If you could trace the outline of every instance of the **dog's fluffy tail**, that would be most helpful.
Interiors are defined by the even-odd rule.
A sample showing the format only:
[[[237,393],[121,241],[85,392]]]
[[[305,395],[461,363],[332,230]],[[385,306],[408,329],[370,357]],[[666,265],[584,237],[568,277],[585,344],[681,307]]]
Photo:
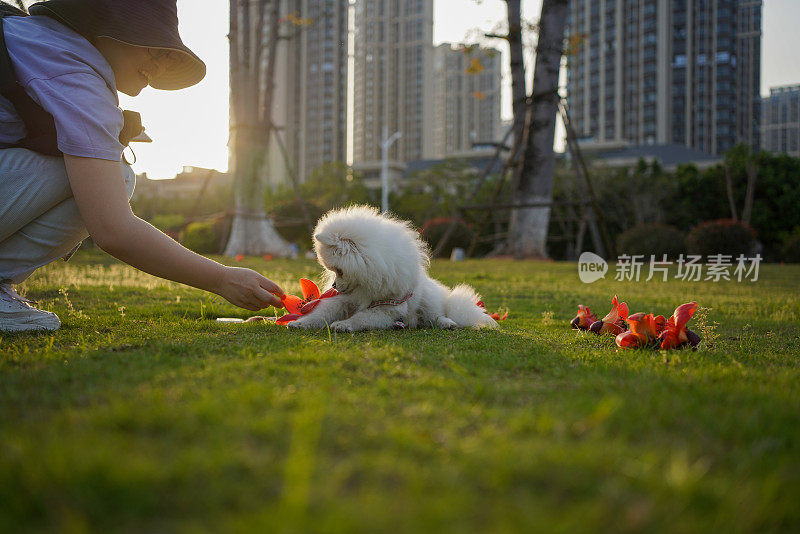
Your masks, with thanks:
[[[463,284],[455,287],[447,297],[444,306],[446,316],[456,322],[459,327],[473,327],[477,328],[486,327],[494,328],[498,325],[477,303],[481,299],[471,286]]]

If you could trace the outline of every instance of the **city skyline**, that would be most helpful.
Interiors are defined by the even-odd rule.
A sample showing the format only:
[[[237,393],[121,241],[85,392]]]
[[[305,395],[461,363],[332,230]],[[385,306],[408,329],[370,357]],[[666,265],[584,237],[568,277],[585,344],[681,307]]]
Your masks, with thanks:
[[[121,107],[140,111],[154,143],[134,146],[138,160],[133,166],[137,173],[146,172],[153,178],[171,178],[185,166],[207,167],[225,171],[227,167],[228,109],[228,47],[227,43],[228,17],[227,3],[216,3],[212,6],[197,1],[179,0],[178,5],[183,39],[208,65],[208,77],[195,87],[175,92],[158,91],[148,88],[135,100],[120,94]],[[800,66],[794,57],[794,50],[800,42],[791,25],[800,18],[800,3],[793,0],[770,0],[764,3],[763,20],[761,95],[768,95],[770,87],[800,83]],[[489,31],[505,18],[504,2],[500,0],[485,0],[479,4],[469,1],[468,9],[453,9],[453,3],[463,6],[465,0],[437,0],[434,4],[434,45],[446,42],[462,42],[476,28]],[[538,15],[540,0],[523,0],[523,15],[535,19]],[[507,63],[503,41],[492,41],[491,45],[499,48],[504,52],[503,66]],[[504,94],[503,119],[510,116],[507,94]]]
[[[759,147],[761,10],[761,0],[728,0],[669,2],[654,0],[643,1],[634,9],[624,0],[579,0],[570,3],[569,33],[586,35],[581,45],[569,58],[567,94],[574,126],[579,136],[603,144],[681,144],[708,154],[721,155],[738,143]]]

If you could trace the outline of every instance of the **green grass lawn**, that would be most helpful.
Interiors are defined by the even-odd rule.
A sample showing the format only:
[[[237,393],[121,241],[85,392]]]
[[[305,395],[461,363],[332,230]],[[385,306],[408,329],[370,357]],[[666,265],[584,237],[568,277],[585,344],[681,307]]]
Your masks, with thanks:
[[[220,324],[214,317],[251,315],[211,295],[141,274],[98,253],[81,252],[73,261],[41,269],[26,285],[27,295],[61,316],[63,327],[54,334],[0,336],[0,532],[47,531],[470,532],[635,531],[687,532],[796,531],[800,526],[800,266],[762,265],[758,282],[615,282],[612,276],[588,286],[579,281],[575,264],[498,261],[434,262],[432,273],[448,285],[466,281],[478,289],[490,309],[509,307],[512,313],[497,331],[396,331],[349,334],[289,331],[271,324]],[[689,325],[714,341],[695,352],[616,351],[612,340],[568,329],[580,302],[605,315],[616,292],[636,311],[671,314],[676,305],[696,299],[704,309]],[[314,262],[244,260],[292,293],[299,292],[298,277],[319,274]]]

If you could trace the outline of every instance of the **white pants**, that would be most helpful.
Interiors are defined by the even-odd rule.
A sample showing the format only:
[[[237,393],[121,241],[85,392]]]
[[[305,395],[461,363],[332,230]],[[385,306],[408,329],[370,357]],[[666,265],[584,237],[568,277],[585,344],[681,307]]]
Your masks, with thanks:
[[[36,269],[62,257],[67,257],[88,235],[71,190],[63,158],[46,156],[21,148],[0,149],[0,281],[9,281],[16,284],[26,280]],[[121,163],[129,199],[132,195],[135,184],[135,174],[128,164]]]

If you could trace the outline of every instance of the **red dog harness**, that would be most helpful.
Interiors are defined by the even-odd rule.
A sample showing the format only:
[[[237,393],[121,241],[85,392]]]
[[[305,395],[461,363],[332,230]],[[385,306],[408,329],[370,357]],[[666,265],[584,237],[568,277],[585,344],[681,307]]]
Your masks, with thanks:
[[[401,299],[392,299],[380,301],[374,301],[368,306],[368,310],[369,309],[380,306],[385,306],[389,305],[394,306],[399,305],[409,300],[413,295],[413,293],[410,293]]]

